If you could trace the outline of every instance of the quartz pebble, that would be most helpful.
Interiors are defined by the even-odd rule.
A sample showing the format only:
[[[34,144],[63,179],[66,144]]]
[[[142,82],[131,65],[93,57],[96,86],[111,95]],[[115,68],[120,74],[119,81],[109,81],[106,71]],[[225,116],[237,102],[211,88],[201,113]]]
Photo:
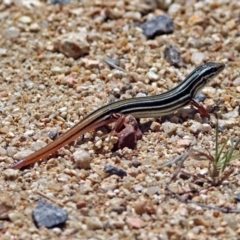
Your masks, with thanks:
[[[162,123],[162,128],[165,133],[169,135],[171,135],[176,132],[177,128],[177,124],[169,122],[166,122]]]
[[[202,64],[203,61],[205,57],[205,54],[200,52],[194,52],[191,57],[191,60],[193,64],[198,65]]]
[[[196,122],[194,121],[190,127],[190,131],[194,134],[201,133],[199,132],[204,132],[205,130],[204,126],[202,124],[198,122]]]
[[[3,175],[5,179],[5,180],[9,180],[14,181],[18,176],[19,171],[18,170],[10,169],[6,169],[3,173]]]
[[[88,154],[90,153],[84,150],[78,150],[73,153],[73,158],[75,162],[77,167],[83,169],[90,169],[91,167],[92,158],[90,154]]]

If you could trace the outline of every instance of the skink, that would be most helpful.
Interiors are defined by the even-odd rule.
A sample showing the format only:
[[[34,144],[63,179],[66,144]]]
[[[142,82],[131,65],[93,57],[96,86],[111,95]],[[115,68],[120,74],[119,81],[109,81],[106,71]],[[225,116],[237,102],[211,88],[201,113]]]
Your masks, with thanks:
[[[104,106],[94,111],[88,115],[81,121],[72,128],[55,140],[41,149],[12,165],[11,168],[15,169],[19,169],[37,162],[55,152],[62,147],[70,143],[87,132],[117,121],[122,116],[131,115],[137,118],[155,118],[170,114],[190,103],[199,109],[200,113],[204,115],[208,115],[207,111],[203,108],[204,107],[193,100],[199,90],[203,88],[211,79],[217,75],[224,69],[225,65],[222,63],[207,62],[206,64],[198,67],[187,76],[185,80],[175,87],[168,91],[159,95],[129,99],[118,101]]]

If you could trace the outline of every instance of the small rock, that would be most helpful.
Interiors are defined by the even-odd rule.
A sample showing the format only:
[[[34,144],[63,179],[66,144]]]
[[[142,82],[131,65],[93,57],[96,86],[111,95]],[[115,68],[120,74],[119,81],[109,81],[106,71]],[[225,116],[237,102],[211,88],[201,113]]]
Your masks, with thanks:
[[[87,151],[83,150],[78,150],[73,153],[73,158],[75,162],[77,167],[81,169],[86,169],[86,170],[91,168],[91,167],[90,163],[91,165],[92,158],[91,156]]]
[[[50,3],[53,4],[57,4],[64,5],[69,4],[71,0],[50,0]]]
[[[192,141],[189,139],[181,139],[177,141],[177,146],[182,147],[189,147],[191,145]]]
[[[164,132],[169,135],[171,135],[176,132],[177,128],[177,124],[169,122],[164,122],[163,124],[162,122],[162,127]]]
[[[14,158],[19,160],[24,158],[33,153],[34,151],[27,149],[29,150],[24,150],[13,155],[13,159]]]
[[[142,165],[141,162],[135,161],[132,162],[133,167],[137,168],[141,166]]]
[[[238,78],[234,79],[233,84],[235,86],[240,86],[240,77],[236,77]]]
[[[65,183],[69,181],[70,176],[64,173],[60,173],[57,177],[57,180],[60,182],[64,182],[62,183],[66,182]]]
[[[15,223],[13,224],[19,227],[22,227],[23,223],[24,224],[26,216],[23,216],[25,215],[19,212],[10,212],[8,215],[9,218],[11,222]]]
[[[4,220],[9,218],[8,213],[9,215],[9,212],[13,210],[15,208],[13,199],[8,195],[5,193],[0,193],[0,220]]]
[[[28,16],[22,16],[18,19],[21,23],[28,24],[32,23],[32,19]]]
[[[129,147],[127,148],[133,149],[135,148],[137,144],[137,140],[141,139],[142,137],[142,133],[135,118],[133,116],[129,115],[128,115],[125,120],[124,123],[125,128],[118,133],[118,141],[115,147],[115,148],[119,149],[123,149],[125,147]]]
[[[126,220],[127,225],[131,228],[138,229],[143,227],[144,225],[144,224],[140,218],[132,217],[128,217]]]
[[[206,22],[206,18],[202,16],[198,15],[194,15],[190,17],[188,21],[189,25],[201,25]]]
[[[167,46],[164,51],[164,58],[172,65],[176,67],[180,67],[184,66],[183,60],[182,59],[180,53],[174,46],[170,45],[171,46]]]
[[[85,68],[88,69],[98,69],[100,66],[100,62],[98,60],[94,60],[86,58],[82,59],[82,61],[84,65]]]
[[[105,166],[103,170],[104,172],[109,174],[110,175],[116,175],[122,178],[122,177],[127,176],[126,170],[125,172],[123,169],[120,169],[116,167],[110,165],[106,165],[108,166]]]
[[[137,201],[134,205],[133,207],[135,211],[137,214],[141,215],[145,213],[150,214],[150,215],[155,213],[156,211],[156,209],[155,209],[153,204],[150,201],[144,200],[140,201]]]
[[[55,41],[54,46],[55,50],[60,52],[66,56],[69,57],[76,59],[84,55],[88,54],[90,49],[89,44],[87,40],[87,33],[84,29],[82,32],[78,33],[69,33],[61,36]]]
[[[201,92],[197,93],[197,95],[193,98],[196,100],[198,101],[196,102],[202,102],[206,99],[206,95],[204,93]]]
[[[48,135],[49,138],[53,140],[55,140],[59,135],[59,133],[57,129],[51,129]]]
[[[141,92],[137,93],[136,98],[139,97],[146,97],[148,95],[144,94],[146,93]]]
[[[36,32],[40,31],[40,27],[39,24],[35,23],[32,23],[29,27],[30,31],[32,32]]]
[[[204,127],[201,123],[197,122],[193,122],[193,123],[190,127],[190,132],[194,134],[201,133],[199,132],[204,132],[205,131]]]
[[[118,19],[122,17],[124,13],[124,10],[123,9],[115,8],[107,8],[105,12],[106,17],[112,20],[114,20]]]
[[[191,61],[194,65],[198,65],[202,64],[205,57],[205,54],[200,52],[194,52],[191,57]]]
[[[161,124],[157,122],[154,121],[154,123],[153,121],[150,127],[151,130],[155,132],[158,132],[160,130],[161,126]]]
[[[148,188],[147,189],[146,194],[150,196],[154,195],[155,194],[160,191],[160,190],[159,186],[152,186]]]
[[[95,217],[91,217],[87,219],[86,224],[89,230],[93,230],[102,229],[103,227],[103,223],[99,218]]]
[[[159,15],[159,16],[153,19],[147,21],[140,25],[140,26],[143,30],[147,38],[152,39],[157,36],[164,34],[169,34],[173,32],[174,28],[174,24],[172,19],[165,15]]]
[[[138,184],[134,186],[134,190],[137,192],[141,192],[143,190],[143,186],[140,184]]]
[[[0,156],[3,156],[7,155],[7,150],[0,146]]]
[[[182,5],[177,3],[173,3],[169,6],[168,13],[171,17],[172,16],[176,15],[181,9],[182,6],[180,6]]]
[[[6,180],[14,181],[18,176],[18,172],[20,171],[12,169],[11,169],[7,169],[2,172],[2,173],[4,177],[5,181]]]
[[[236,202],[240,202],[240,193],[238,193],[234,195],[234,198]]]
[[[37,208],[34,209],[32,214],[35,224],[36,222],[37,227],[41,227],[43,226],[47,228],[59,227],[64,225],[68,218],[68,216],[65,210],[62,209],[52,205],[42,200],[39,200]]]
[[[239,116],[238,108],[237,106],[234,110],[227,113],[222,114],[223,119],[226,119],[235,118]]]
[[[7,49],[5,48],[0,48],[0,56],[6,56],[7,54]]]
[[[153,81],[157,81],[159,79],[159,75],[154,72],[150,71],[147,73],[147,78],[148,76],[149,80]]]
[[[235,51],[236,49],[239,53],[240,51],[240,38],[238,37],[239,38],[235,38],[234,41],[234,45]]]
[[[15,27],[10,27],[9,29],[5,30],[4,34],[3,34],[6,39],[15,39],[19,37],[20,35],[20,29]]]

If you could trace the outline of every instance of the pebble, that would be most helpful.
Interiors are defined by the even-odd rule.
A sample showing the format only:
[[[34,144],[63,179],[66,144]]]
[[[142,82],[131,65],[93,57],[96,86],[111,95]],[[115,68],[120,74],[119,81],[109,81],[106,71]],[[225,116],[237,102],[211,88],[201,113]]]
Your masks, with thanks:
[[[62,209],[46,202],[42,200],[39,200],[38,202],[38,206],[33,210],[32,215],[35,223],[37,227],[41,227],[43,226],[47,228],[59,227],[64,225],[68,218],[68,216],[65,210]]]
[[[15,181],[13,180],[17,179],[19,171],[17,170],[11,169],[8,169],[4,170],[2,174],[3,174],[5,180]]]
[[[181,139],[177,141],[177,146],[182,147],[189,147],[191,145],[192,141],[189,139]]]
[[[173,3],[169,6],[168,13],[171,17],[172,16],[176,15],[181,9],[182,8],[181,4],[177,3]]]
[[[29,30],[32,32],[36,32],[40,31],[40,27],[38,23],[31,23],[30,27],[29,25]]]
[[[85,169],[86,170],[91,168],[92,157],[91,156],[88,151],[82,150],[78,150],[74,152],[73,155],[74,162],[75,162],[77,167],[81,169]]]
[[[60,182],[65,183],[69,182],[70,176],[64,173],[60,173],[57,177],[57,180]]]
[[[153,121],[150,127],[151,130],[155,132],[158,132],[161,128],[161,124],[157,122],[154,121],[154,123]]]
[[[0,193],[0,220],[4,220],[9,218],[8,214],[13,210],[15,209],[15,207],[13,199],[6,193]]]
[[[205,54],[200,52],[194,52],[193,54],[192,52],[191,61],[192,63],[197,66],[203,63],[204,57],[205,59]]]
[[[72,1],[70,0],[50,0],[51,5],[52,4],[56,4],[65,5],[70,3]]]
[[[87,218],[86,223],[88,230],[95,230],[102,229],[103,227],[103,223],[99,218],[95,217],[89,217],[91,218]]]
[[[184,64],[179,51],[174,46],[170,45],[166,47],[164,51],[164,57],[166,60],[167,61],[172,65],[176,67],[180,67],[184,66]]]
[[[133,116],[129,115],[125,118],[124,124],[125,128],[118,133],[118,141],[116,145],[114,146],[118,149],[122,149],[126,147],[132,149],[134,149],[135,148],[137,144],[137,140],[140,140],[142,137],[142,133],[135,118]]]
[[[28,150],[23,150],[13,155],[13,158],[16,159],[20,160],[26,157],[34,152],[34,151],[27,149]]]
[[[152,39],[160,35],[173,33],[174,29],[174,24],[172,19],[165,15],[159,15],[157,17],[147,21],[140,25],[140,26],[143,30],[144,33],[147,38]]]
[[[32,23],[32,19],[28,16],[22,16],[18,19],[21,23],[28,24]]]
[[[160,190],[159,186],[152,186],[148,188],[147,189],[146,194],[150,196],[154,195],[155,194],[160,191]]]
[[[237,106],[234,110],[227,113],[222,114],[223,119],[227,119],[234,118],[238,117],[239,115],[238,107]]]
[[[235,38],[233,43],[235,48],[235,51],[236,49],[239,53],[240,51],[240,37],[236,38]]]
[[[7,150],[4,148],[0,146],[0,155],[3,156],[7,155]]]
[[[10,40],[11,39],[15,39],[19,37],[20,35],[20,29],[16,27],[10,27],[9,29],[5,30],[3,35],[5,38]]]
[[[235,86],[240,86],[240,77],[236,77],[238,78],[234,79],[233,84]]]
[[[127,225],[131,228],[138,229],[142,228],[144,225],[143,221],[139,218],[133,217],[127,217],[126,221]]]
[[[5,48],[0,48],[0,56],[6,56],[7,54],[7,49]]]
[[[191,133],[196,134],[202,132],[206,131],[205,130],[204,126],[202,126],[204,125],[198,122],[194,121],[190,127],[191,128],[189,128]]]
[[[9,218],[11,222],[15,223],[13,224],[19,227],[23,227],[21,226],[23,225],[25,221],[25,217],[23,213],[17,212],[10,212],[8,215]]]
[[[162,128],[165,133],[169,135],[171,135],[175,133],[177,129],[177,127],[178,125],[174,123],[169,122],[166,122],[162,123]]]
[[[153,81],[157,81],[159,79],[159,75],[154,72],[150,71],[147,73],[147,78],[148,76],[149,80]]]
[[[116,175],[122,178],[122,177],[127,176],[126,170],[125,172],[123,169],[120,169],[114,166],[108,165],[106,166],[105,166],[103,170],[104,172],[109,174],[110,175]]]
[[[153,203],[149,202],[151,201],[143,200],[139,200],[134,203],[133,207],[135,211],[138,215],[141,215],[145,213],[150,214],[154,214],[156,212],[156,208],[155,210]]]
[[[64,35],[58,37],[58,39],[54,42],[54,46],[55,50],[60,52],[66,56],[69,57],[76,59],[89,53],[90,48],[89,44],[87,40],[87,33],[83,30],[82,32],[76,33],[68,33]]]

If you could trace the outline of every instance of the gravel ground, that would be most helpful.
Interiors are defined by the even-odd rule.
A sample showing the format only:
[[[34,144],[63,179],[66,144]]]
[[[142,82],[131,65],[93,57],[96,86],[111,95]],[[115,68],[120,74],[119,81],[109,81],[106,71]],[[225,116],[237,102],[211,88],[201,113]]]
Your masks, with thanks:
[[[181,202],[166,190],[166,186],[177,169],[177,165],[163,167],[164,163],[186,152],[191,148],[214,153],[216,116],[219,118],[220,142],[239,137],[240,51],[240,2],[232,0],[200,1],[109,0],[105,1],[93,0],[74,2],[64,5],[56,5],[37,0],[4,0],[0,5],[1,32],[0,37],[0,133],[0,165],[1,169],[0,182],[0,239],[7,239],[170,239],[240,239],[240,216],[236,213],[222,213],[219,208],[209,209],[193,204]],[[87,114],[105,104],[119,99],[158,94],[166,91],[179,83],[197,66],[207,61],[223,62],[227,65],[224,71],[202,90],[202,96],[206,97],[203,103],[207,110],[211,112],[210,118],[204,118],[193,108],[187,107],[176,114],[159,119],[141,119],[143,138],[139,140],[135,149],[112,150],[115,139],[101,138],[105,130],[87,134],[74,143],[61,149],[53,156],[24,170],[5,169],[18,160],[41,148],[79,121]],[[240,191],[239,169],[240,164],[237,160],[231,164],[233,171],[220,185],[214,186],[209,182],[208,161],[197,161],[190,157],[185,163],[180,176],[173,180],[170,186],[172,190],[184,197],[210,206],[240,211],[240,207],[236,196]],[[58,208],[64,209],[68,216],[66,223],[49,229],[34,224],[32,214],[41,199]],[[147,39],[139,24],[163,14],[173,19],[174,25],[174,33],[157,36],[152,39]],[[165,49],[171,45],[178,50],[183,62],[178,66],[169,63],[164,56]],[[103,171],[109,164],[125,171],[127,176],[108,175]],[[103,61],[107,58],[117,59],[125,72],[111,68]]]

